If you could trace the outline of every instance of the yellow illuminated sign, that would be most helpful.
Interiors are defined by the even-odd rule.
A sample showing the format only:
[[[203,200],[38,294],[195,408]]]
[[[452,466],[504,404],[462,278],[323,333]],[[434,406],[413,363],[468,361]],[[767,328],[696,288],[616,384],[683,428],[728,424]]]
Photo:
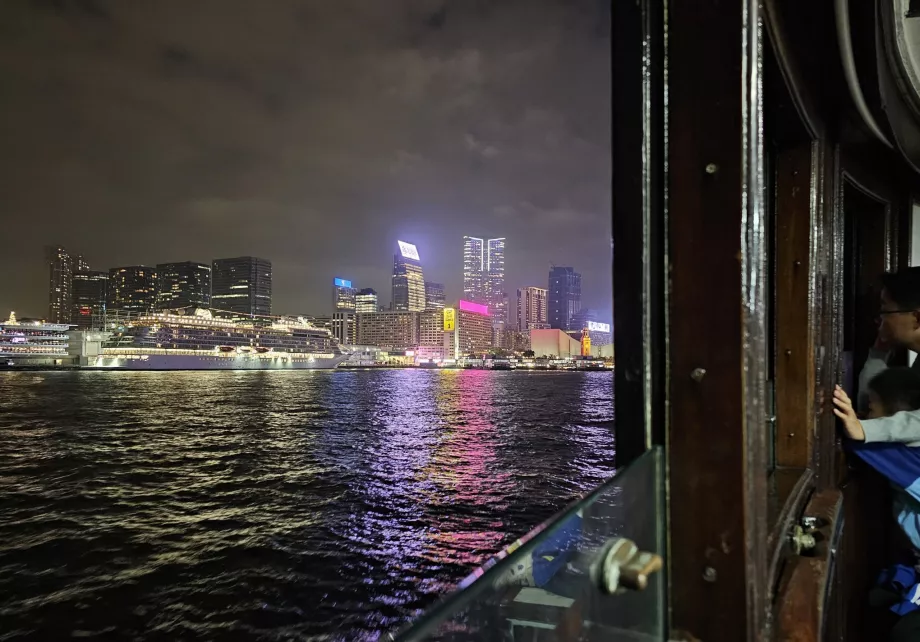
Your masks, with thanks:
[[[456,318],[456,314],[455,309],[451,308],[444,308],[443,313],[443,326],[445,332],[449,332],[455,330]]]

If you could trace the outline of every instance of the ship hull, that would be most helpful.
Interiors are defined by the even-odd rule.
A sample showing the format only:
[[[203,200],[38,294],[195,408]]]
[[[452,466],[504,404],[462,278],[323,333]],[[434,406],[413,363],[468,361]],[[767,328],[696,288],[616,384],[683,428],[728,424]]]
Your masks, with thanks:
[[[153,354],[149,355],[102,355],[90,358],[84,368],[106,370],[288,370],[311,369],[334,369],[345,359],[346,355],[316,357],[312,358],[304,355],[290,357],[274,354],[269,355],[247,354],[172,355]]]

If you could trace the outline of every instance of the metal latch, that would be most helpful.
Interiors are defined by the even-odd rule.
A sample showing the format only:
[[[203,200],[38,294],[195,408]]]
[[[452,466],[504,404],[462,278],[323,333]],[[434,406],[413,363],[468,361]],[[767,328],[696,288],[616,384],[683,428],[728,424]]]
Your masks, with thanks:
[[[608,542],[601,551],[599,566],[599,575],[598,582],[602,590],[609,594],[613,594],[627,590],[643,590],[647,587],[649,576],[662,568],[663,562],[661,556],[639,550],[637,545],[631,540],[624,538],[617,538]]]
[[[807,532],[801,525],[795,525],[790,536],[790,543],[794,554],[797,555],[814,550],[816,543],[815,537],[811,532]]]

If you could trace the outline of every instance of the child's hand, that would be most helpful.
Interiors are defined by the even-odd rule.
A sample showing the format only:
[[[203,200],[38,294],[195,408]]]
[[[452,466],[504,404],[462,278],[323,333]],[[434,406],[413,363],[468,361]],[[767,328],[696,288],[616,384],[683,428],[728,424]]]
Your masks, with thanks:
[[[859,441],[865,441],[865,434],[862,426],[853,408],[852,402],[844,390],[839,385],[835,386],[833,403],[835,404],[834,412],[837,417],[841,419],[845,432],[849,438]]]

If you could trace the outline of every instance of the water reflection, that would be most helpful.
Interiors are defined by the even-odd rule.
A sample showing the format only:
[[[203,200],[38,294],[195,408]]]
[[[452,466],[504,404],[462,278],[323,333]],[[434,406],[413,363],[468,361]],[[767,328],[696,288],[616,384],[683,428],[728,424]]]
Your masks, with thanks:
[[[410,618],[491,554],[613,471],[611,373],[549,373],[391,370],[358,372],[85,373],[2,373],[0,377],[0,609],[5,639],[57,639],[78,634],[85,637],[227,639],[316,635],[336,631],[346,640],[374,634]]]

